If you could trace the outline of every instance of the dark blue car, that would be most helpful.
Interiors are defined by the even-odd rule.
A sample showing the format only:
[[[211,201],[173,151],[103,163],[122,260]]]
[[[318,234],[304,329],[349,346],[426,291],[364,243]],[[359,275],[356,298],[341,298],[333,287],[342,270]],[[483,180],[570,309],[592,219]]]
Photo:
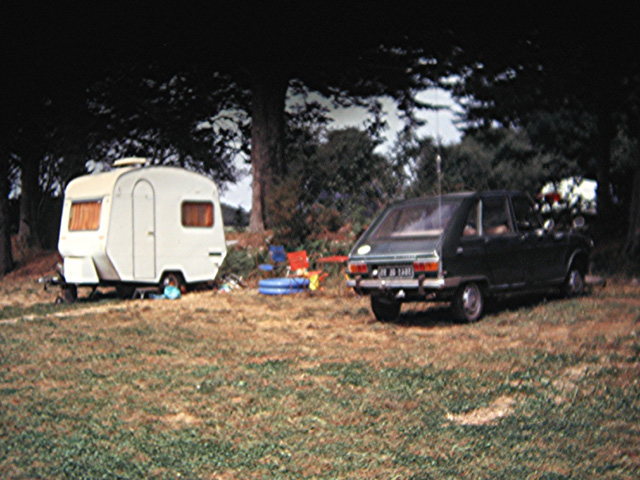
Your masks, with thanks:
[[[399,316],[402,303],[420,301],[449,301],[456,317],[472,323],[481,317],[488,297],[520,292],[558,290],[567,295],[581,295],[584,291],[592,243],[587,237],[572,231],[556,231],[551,221],[544,225],[535,204],[527,194],[511,191],[488,191],[480,193],[462,193],[404,201],[391,205],[380,214],[357,242],[349,256],[347,285],[361,294],[370,295],[373,313],[379,321],[392,321]]]

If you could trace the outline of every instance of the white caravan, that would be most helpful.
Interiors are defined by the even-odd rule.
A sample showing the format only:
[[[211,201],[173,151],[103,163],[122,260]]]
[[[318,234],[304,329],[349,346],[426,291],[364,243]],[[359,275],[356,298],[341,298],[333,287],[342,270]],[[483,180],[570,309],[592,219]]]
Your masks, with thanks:
[[[124,159],[114,162],[115,170],[79,177],[70,182],[65,191],[58,248],[63,258],[63,291],[67,300],[75,299],[78,286],[92,286],[113,285],[131,294],[139,286],[160,286],[171,283],[180,285],[214,280],[227,252],[222,214],[215,182],[202,175],[175,167],[143,167],[145,159]]]

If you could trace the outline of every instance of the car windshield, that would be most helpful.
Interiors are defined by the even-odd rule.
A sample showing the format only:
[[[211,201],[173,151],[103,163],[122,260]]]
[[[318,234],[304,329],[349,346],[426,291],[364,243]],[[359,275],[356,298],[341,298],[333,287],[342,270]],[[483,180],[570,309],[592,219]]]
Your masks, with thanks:
[[[451,220],[460,203],[459,200],[443,200],[440,209],[438,199],[434,198],[423,202],[391,208],[370,237],[371,240],[390,239],[408,237],[436,237],[440,236]]]

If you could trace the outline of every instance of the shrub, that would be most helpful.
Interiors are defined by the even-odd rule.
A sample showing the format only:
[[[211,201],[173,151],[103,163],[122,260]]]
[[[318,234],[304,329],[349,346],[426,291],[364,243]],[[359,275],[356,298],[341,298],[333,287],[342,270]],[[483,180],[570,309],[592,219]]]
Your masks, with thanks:
[[[257,254],[259,252],[254,252],[250,249],[244,249],[236,247],[233,247],[228,250],[227,255],[219,271],[218,277],[221,278],[225,275],[233,274],[243,278],[250,276],[256,269],[257,262],[261,262]]]

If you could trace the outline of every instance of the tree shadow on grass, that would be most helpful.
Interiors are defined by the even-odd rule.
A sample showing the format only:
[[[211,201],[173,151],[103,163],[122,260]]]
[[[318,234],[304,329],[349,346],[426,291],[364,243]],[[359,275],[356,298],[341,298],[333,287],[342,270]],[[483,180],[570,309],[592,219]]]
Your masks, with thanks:
[[[417,303],[404,305],[398,319],[391,323],[403,327],[444,327],[461,324],[455,318],[450,306],[445,303],[439,304],[423,304]]]
[[[404,306],[398,319],[393,324],[404,327],[442,327],[467,324],[466,322],[456,319],[450,305],[446,303],[423,304],[419,303],[411,303]],[[488,300],[485,306],[485,311],[479,322],[485,321],[487,318],[507,312],[537,307],[542,304],[563,299],[562,295],[538,294],[522,294]]]

